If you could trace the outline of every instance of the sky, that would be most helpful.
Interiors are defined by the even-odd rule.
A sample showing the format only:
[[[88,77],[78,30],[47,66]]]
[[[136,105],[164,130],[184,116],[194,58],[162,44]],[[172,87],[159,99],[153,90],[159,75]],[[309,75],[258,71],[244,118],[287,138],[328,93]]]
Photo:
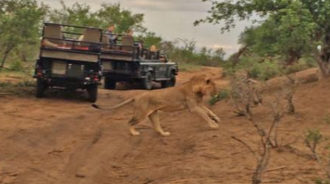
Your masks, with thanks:
[[[178,38],[192,40],[196,41],[197,48],[206,47],[214,49],[223,48],[227,54],[227,56],[235,52],[240,48],[237,42],[239,34],[243,31],[245,27],[251,24],[247,22],[238,22],[235,29],[233,29],[228,33],[221,34],[221,25],[203,24],[196,26],[192,25],[194,21],[206,17],[207,13],[211,6],[210,4],[201,0],[78,0],[64,0],[65,4],[69,6],[76,2],[88,4],[93,10],[98,10],[102,3],[120,3],[123,8],[131,11],[134,13],[144,13],[144,26],[150,31],[154,32],[166,40],[172,41],[178,39]],[[53,8],[61,8],[60,0],[37,0],[49,5]]]

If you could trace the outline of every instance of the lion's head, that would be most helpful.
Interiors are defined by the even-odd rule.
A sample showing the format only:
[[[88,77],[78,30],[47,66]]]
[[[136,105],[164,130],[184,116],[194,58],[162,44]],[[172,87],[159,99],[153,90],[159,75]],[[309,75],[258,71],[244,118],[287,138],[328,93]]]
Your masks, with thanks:
[[[190,80],[192,83],[193,88],[192,86],[194,92],[199,94],[203,96],[211,96],[216,95],[218,91],[217,90],[216,84],[214,82],[212,78],[205,75],[198,75],[200,76],[195,76]]]

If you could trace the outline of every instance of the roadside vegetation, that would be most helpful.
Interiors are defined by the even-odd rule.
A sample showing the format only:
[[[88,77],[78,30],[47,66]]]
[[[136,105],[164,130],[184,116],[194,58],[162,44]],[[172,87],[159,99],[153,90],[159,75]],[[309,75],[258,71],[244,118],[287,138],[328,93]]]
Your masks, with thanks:
[[[264,173],[268,164],[272,162],[270,154],[271,150],[280,146],[277,142],[277,127],[283,117],[293,115],[297,110],[294,103],[294,97],[298,83],[297,79],[290,74],[313,67],[318,67],[322,78],[329,78],[330,74],[330,12],[330,2],[321,0],[308,0],[294,1],[280,0],[276,1],[258,0],[234,0],[220,1],[202,0],[212,4],[211,8],[208,12],[208,16],[195,22],[195,26],[203,23],[222,24],[221,32],[230,31],[241,20],[251,20],[252,26],[248,27],[241,34],[238,40],[241,46],[238,52],[230,56],[228,60],[222,65],[225,71],[225,75],[229,76],[231,88],[229,95],[236,110],[237,116],[245,116],[253,124],[261,138],[257,151],[250,146],[250,144],[238,137],[233,136],[232,138],[240,143],[250,151],[256,159],[257,162],[255,171],[251,177],[251,184],[258,184],[263,183],[264,179]],[[328,150],[320,154],[319,144],[326,139],[319,130],[318,124],[315,129],[308,130],[305,136],[305,144],[312,154],[314,159],[319,165],[324,174],[321,177],[314,180],[316,184],[329,183],[330,174],[329,170],[329,157]],[[280,75],[288,77],[289,84],[286,87],[282,86],[282,90],[267,90],[272,92],[266,95],[270,97],[274,96],[275,101],[271,102],[266,102],[262,100],[255,103],[255,97],[258,96],[255,89],[269,79]],[[270,106],[272,114],[272,121],[267,129],[261,127],[267,124],[261,123],[255,119],[252,108],[260,103],[263,105]],[[217,98],[212,99],[211,104],[221,99],[218,94]],[[324,122],[328,122],[328,115],[325,115]],[[266,84],[264,88],[271,87]]]
[[[330,75],[330,69],[328,64],[330,57],[329,46],[330,48],[330,25],[329,21],[330,15],[330,1],[289,1],[283,0],[275,1],[257,0],[239,1],[230,0],[228,1],[210,1],[212,6],[207,17],[196,21],[195,25],[203,23],[223,24],[222,32],[229,31],[241,20],[250,20],[253,25],[249,27],[243,32],[238,40],[242,47],[239,51],[231,56],[225,66],[229,73],[245,68],[252,77],[266,80],[277,75],[285,74],[312,67],[318,66],[324,79]],[[210,0],[202,0],[207,2]]]

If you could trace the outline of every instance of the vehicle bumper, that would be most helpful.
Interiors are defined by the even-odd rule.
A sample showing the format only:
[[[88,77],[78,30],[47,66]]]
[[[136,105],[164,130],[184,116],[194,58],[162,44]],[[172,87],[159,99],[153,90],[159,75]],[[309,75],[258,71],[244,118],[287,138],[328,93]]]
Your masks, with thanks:
[[[98,85],[102,84],[99,82],[101,81],[96,81],[92,79],[89,79],[88,77],[84,79],[71,78],[59,77],[43,77],[33,76],[34,78],[38,78],[43,80],[51,87],[61,87],[77,89],[80,88],[84,89],[87,86],[95,84]]]
[[[137,73],[126,71],[105,71],[105,69],[103,72],[103,76],[109,78],[113,79],[111,80],[120,81],[128,81],[142,79],[143,77],[139,74],[141,73]]]

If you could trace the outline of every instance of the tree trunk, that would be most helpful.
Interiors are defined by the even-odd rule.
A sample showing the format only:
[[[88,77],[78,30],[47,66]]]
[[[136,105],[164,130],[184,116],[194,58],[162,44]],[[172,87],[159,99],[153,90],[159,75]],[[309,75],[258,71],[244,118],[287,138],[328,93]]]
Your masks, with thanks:
[[[246,54],[247,54],[249,46],[250,45],[246,45],[246,46],[241,47],[238,52],[237,52],[233,58],[233,59],[232,61],[234,66],[236,66],[238,64],[239,60],[241,57],[242,56]]]
[[[314,53],[314,57],[317,62],[319,69],[321,73],[321,76],[322,78],[326,78],[330,76],[330,66],[329,61],[330,57],[330,53],[326,53],[323,49],[321,54],[318,50],[315,49]]]
[[[315,60],[317,61],[321,75],[321,79],[328,78],[330,75],[330,34],[327,34],[322,42],[323,42],[323,44],[321,50],[318,50],[316,47],[313,51]],[[320,40],[321,42],[321,39],[317,39],[315,40]]]
[[[8,47],[4,53],[4,56],[2,60],[2,62],[0,68],[0,74],[2,70],[3,67],[4,69],[4,65],[6,61],[9,54],[13,48],[14,47],[9,47],[9,49]]]

